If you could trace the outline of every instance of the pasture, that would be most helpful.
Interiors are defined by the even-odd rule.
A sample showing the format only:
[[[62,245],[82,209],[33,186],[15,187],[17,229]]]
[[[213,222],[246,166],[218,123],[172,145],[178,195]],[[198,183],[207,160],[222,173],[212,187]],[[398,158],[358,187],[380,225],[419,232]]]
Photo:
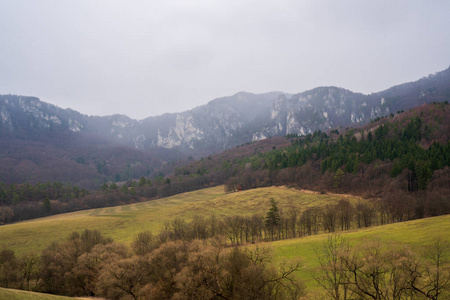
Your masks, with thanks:
[[[129,244],[138,233],[147,230],[157,233],[162,227],[166,221],[179,217],[185,218],[188,222],[195,215],[201,215],[208,217],[214,214],[219,218],[234,215],[251,215],[257,213],[264,214],[270,208],[269,199],[277,200],[280,209],[287,209],[291,207],[296,207],[302,210],[312,206],[320,206],[336,202],[345,196],[312,193],[283,187],[267,187],[226,194],[223,186],[218,186],[165,198],[121,206],[87,210],[63,214],[11,224],[0,226],[0,247],[5,247],[13,250],[18,254],[34,251],[40,251],[46,247],[52,242],[65,239],[73,231],[81,232],[85,229],[98,230],[103,234],[119,242]],[[349,201],[357,201],[356,198],[349,197]]]

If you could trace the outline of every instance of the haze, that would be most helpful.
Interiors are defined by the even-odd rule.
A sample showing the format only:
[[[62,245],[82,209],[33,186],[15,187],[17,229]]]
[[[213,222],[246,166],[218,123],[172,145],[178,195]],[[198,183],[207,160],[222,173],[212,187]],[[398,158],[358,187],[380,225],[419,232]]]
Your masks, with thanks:
[[[0,94],[16,94],[36,97],[64,108],[68,107],[90,115],[124,114],[139,119],[164,113],[187,110],[218,97],[231,95],[240,91],[259,93],[273,91],[296,93],[316,87],[333,85],[368,94],[445,69],[450,65],[450,1],[89,1],[34,1],[0,0]]]

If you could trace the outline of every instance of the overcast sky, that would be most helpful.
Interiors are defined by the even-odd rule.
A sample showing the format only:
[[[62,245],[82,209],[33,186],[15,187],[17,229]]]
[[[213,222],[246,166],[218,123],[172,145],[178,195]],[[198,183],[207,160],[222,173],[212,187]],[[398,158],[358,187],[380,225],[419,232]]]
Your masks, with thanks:
[[[431,73],[448,68],[450,64],[450,1],[316,1],[261,1],[232,0],[216,1],[147,1],[128,1],[0,0],[0,94],[15,94],[33,96],[64,108],[71,108],[89,115],[107,115],[119,113],[138,119],[169,112],[179,112],[204,104],[213,99],[243,91],[258,93],[273,91],[297,93],[320,86],[337,86],[366,94],[383,90],[397,84],[416,80]]]

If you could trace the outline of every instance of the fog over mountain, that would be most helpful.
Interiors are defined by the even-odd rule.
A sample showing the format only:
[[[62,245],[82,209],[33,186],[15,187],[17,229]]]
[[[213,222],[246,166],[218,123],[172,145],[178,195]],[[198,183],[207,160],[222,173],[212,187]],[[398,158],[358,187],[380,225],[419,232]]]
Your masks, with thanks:
[[[450,88],[450,68],[414,82],[402,84],[381,92],[365,95],[336,87],[320,87],[294,95],[278,92],[259,94],[240,92],[232,96],[215,99],[207,104],[180,113],[166,114],[136,121],[124,115],[115,115],[103,117],[85,115],[70,109],[63,109],[41,101],[37,98],[8,95],[3,95],[0,99],[1,129],[2,137],[33,138],[36,131],[41,133],[59,131],[81,132],[92,134],[138,149],[143,150],[154,147],[171,148],[179,148],[187,153],[220,151],[241,144],[270,137],[291,134],[304,135],[319,130],[325,131],[338,126],[349,126],[366,123],[375,118],[411,108],[427,102],[448,100]]]
[[[179,113],[165,114],[140,120],[132,119],[124,115],[98,116],[89,116],[70,109],[63,109],[33,97],[10,95],[0,95],[0,181],[15,182],[68,181],[89,187],[97,186],[105,180],[121,180],[151,175],[167,162],[191,157],[198,158],[249,142],[290,134],[303,135],[319,130],[326,131],[334,128],[361,125],[379,117],[386,116],[401,110],[407,110],[425,103],[450,101],[450,68],[413,82],[402,84],[380,92],[366,95],[335,87],[320,87],[293,95],[281,92],[258,94],[240,92],[232,96],[215,99],[207,104]]]

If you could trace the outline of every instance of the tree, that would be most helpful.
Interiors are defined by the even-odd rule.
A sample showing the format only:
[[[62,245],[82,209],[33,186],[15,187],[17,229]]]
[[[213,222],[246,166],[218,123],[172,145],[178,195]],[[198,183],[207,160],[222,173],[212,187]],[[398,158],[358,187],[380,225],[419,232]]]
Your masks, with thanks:
[[[336,172],[333,178],[333,187],[335,188],[339,188],[341,186],[342,180],[345,174],[344,171],[343,171],[339,168]]]
[[[126,184],[124,184],[120,189],[123,194],[128,194],[129,190]]]
[[[86,284],[85,277],[79,275],[76,271],[78,265],[79,259],[83,254],[91,252],[94,247],[100,244],[105,245],[111,243],[111,239],[105,238],[99,231],[84,230],[81,235],[77,232],[73,232],[67,240],[59,243],[55,242],[43,250],[41,257],[42,279],[42,291],[52,293],[74,296],[78,296],[85,295],[86,291]]]
[[[360,200],[356,205],[356,219],[358,228],[364,227],[368,227],[372,226],[373,221],[375,212],[372,204],[366,201],[364,201]]]
[[[348,200],[344,199],[340,199],[338,203],[335,208],[336,208],[338,221],[341,226],[342,231],[351,229],[350,228],[351,218],[353,210],[351,203]]]
[[[19,263],[15,255],[14,251],[8,249],[4,249],[0,251],[0,286],[7,288],[19,288],[21,284],[21,275],[19,272]]]
[[[270,204],[271,206],[266,214],[265,221],[265,225],[269,232],[272,241],[273,239],[274,241],[274,237],[275,229],[279,227],[280,221],[280,216],[278,208],[277,203],[272,197],[270,200]]]
[[[9,223],[12,219],[14,216],[14,209],[8,206],[0,206],[0,225],[2,224]]]
[[[51,204],[48,197],[47,196],[44,200],[43,204],[44,210],[46,213],[50,213],[51,209]]]
[[[131,247],[136,255],[143,255],[148,254],[159,246],[159,243],[150,231],[146,231],[138,234],[131,244]]]
[[[289,228],[292,234],[291,236],[294,238],[297,237],[297,224],[298,216],[299,214],[298,209],[294,208],[291,207],[288,211],[287,216],[288,214],[288,218]]]
[[[335,231],[336,219],[337,216],[336,211],[336,206],[334,205],[326,205],[322,210],[322,217],[324,230],[330,232],[330,233]]]
[[[319,261],[320,269],[313,274],[313,278],[321,287],[325,289],[326,293],[331,299],[340,300],[350,299],[353,294],[351,291],[349,286],[350,282],[349,274],[346,269],[345,262],[345,258],[350,257],[350,245],[348,240],[337,235],[331,235],[323,245],[319,248],[315,248],[314,251]]]
[[[99,274],[113,263],[129,257],[129,250],[122,244],[113,242],[104,245],[102,244],[98,244],[93,247],[91,251],[82,254],[78,259],[76,264],[72,270],[73,277],[78,279],[76,281],[80,286],[80,294],[87,295],[94,295],[98,288],[98,280]]]
[[[295,278],[294,273],[299,270],[300,266],[298,262],[288,266],[284,265],[278,268],[271,264],[272,257],[270,251],[262,247],[256,247],[244,250],[238,247],[227,250],[221,243],[214,242],[210,245],[201,244],[197,241],[190,245],[189,256],[189,263],[178,274],[176,278],[178,290],[173,298],[178,299],[287,299],[297,299],[304,294],[304,288],[301,282]]]
[[[110,299],[121,299],[130,296],[134,299],[138,299],[140,293],[145,283],[146,264],[141,257],[136,256],[112,262],[105,267],[101,272],[98,278],[98,282],[96,288],[97,294],[108,297]]]
[[[139,183],[139,187],[141,187],[145,185],[146,183],[147,185],[147,183],[146,179],[142,176],[140,179]]]
[[[427,246],[424,255],[424,260],[417,259],[409,261],[406,267],[406,269],[410,275],[408,278],[409,289],[417,296],[418,295],[422,296],[427,299],[432,299],[436,300],[441,299],[450,299],[450,244],[446,240],[438,239],[433,241],[431,245]]]

